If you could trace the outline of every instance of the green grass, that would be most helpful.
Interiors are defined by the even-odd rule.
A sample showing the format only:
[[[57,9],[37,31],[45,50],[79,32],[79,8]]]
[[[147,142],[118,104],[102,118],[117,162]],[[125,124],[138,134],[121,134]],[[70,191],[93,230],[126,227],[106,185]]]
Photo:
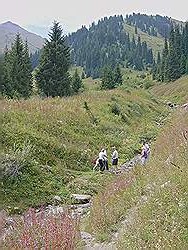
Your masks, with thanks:
[[[109,156],[113,145],[117,145],[120,155],[120,162],[122,163],[133,156],[141,147],[141,141],[143,138],[154,139],[158,131],[157,122],[159,118],[161,119],[165,118],[168,112],[160,102],[146,91],[141,89],[128,91],[123,89],[117,89],[109,91],[87,91],[79,95],[68,98],[41,99],[37,98],[32,98],[28,100],[1,100],[1,123],[2,125],[0,133],[1,141],[1,154],[3,158],[6,153],[12,165],[15,160],[20,169],[20,174],[16,177],[11,178],[7,177],[2,181],[2,208],[8,208],[11,212],[15,207],[19,207],[21,211],[30,206],[36,206],[52,202],[52,197],[57,194],[61,195],[63,201],[68,202],[69,198],[71,192],[88,190],[91,194],[99,191],[97,185],[102,188],[100,183],[105,182],[106,177],[97,178],[93,175],[88,174],[92,169],[92,161],[98,154],[101,147],[107,147]],[[31,146],[27,156],[27,161],[22,162],[16,153],[24,151],[27,145]],[[114,105],[118,106],[120,111],[117,116],[112,112]],[[84,102],[87,102],[89,108],[93,116],[84,109]]]
[[[99,194],[94,198],[91,212],[88,224],[88,228],[96,237],[100,241],[110,240],[111,235],[118,229],[122,227],[121,221],[126,220],[130,210],[134,211],[130,217],[128,226],[123,229],[118,238],[118,249],[143,249],[141,248],[154,249],[156,248],[161,249],[186,249],[188,242],[188,232],[186,223],[187,217],[187,170],[188,162],[187,145],[187,141],[182,134],[186,129],[188,122],[188,114],[184,111],[179,111],[175,114],[171,115],[170,119],[152,147],[152,156],[149,164],[145,167],[138,166],[131,172],[114,180]],[[147,203],[139,201],[144,194],[147,198]],[[170,157],[170,160],[166,160]]]
[[[188,100],[188,76],[185,76],[174,82],[168,83],[157,83],[154,88],[153,86],[152,93],[155,95],[159,96],[161,99],[174,102],[180,104],[182,104]]]

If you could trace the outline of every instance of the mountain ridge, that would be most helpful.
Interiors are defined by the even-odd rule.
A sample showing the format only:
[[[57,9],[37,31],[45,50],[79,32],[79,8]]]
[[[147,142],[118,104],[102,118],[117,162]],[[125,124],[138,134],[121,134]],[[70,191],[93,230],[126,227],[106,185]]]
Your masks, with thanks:
[[[45,39],[38,35],[34,33],[30,32],[23,28],[19,25],[15,23],[14,23],[9,20],[10,21],[5,22],[0,24],[0,54],[3,54],[4,50],[6,46],[9,48],[13,42],[17,33],[20,33],[21,37],[23,40],[23,41],[27,40],[30,53],[34,53],[36,51],[41,49],[44,43]]]

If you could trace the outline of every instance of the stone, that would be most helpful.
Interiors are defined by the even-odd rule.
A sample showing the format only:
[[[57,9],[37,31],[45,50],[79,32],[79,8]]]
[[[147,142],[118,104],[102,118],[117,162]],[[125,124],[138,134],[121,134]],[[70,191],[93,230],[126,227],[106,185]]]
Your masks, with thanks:
[[[89,202],[91,199],[91,195],[87,195],[77,194],[73,194],[72,193],[71,198],[75,199],[78,203],[89,203]]]
[[[186,103],[182,105],[181,108],[182,108],[187,111],[188,111],[188,103]]]
[[[59,202],[59,204],[62,200],[61,197],[56,195],[56,196],[53,197],[53,199],[55,202]]]

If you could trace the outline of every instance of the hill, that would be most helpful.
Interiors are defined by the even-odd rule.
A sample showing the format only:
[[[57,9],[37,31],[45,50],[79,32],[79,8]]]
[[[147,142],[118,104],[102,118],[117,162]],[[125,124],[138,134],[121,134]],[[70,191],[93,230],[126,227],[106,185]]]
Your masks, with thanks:
[[[10,47],[15,38],[16,33],[20,33],[22,39],[25,41],[27,40],[29,49],[31,53],[33,53],[38,50],[41,49],[44,43],[44,38],[43,38],[40,36],[33,33],[29,32],[18,25],[9,21],[1,24],[0,25],[0,54],[2,54],[3,53],[6,46]]]
[[[164,37],[168,37],[173,23],[180,25],[180,27],[184,25],[184,22],[176,21],[170,18],[157,15],[155,16],[151,16],[133,13],[133,15],[128,15],[124,18],[122,15],[118,15],[102,18],[97,23],[93,23],[89,28],[83,27],[77,31],[68,36],[68,41],[71,47],[72,61],[78,66],[82,66],[88,76],[97,77],[101,74],[101,69],[108,64],[113,67],[117,64],[120,64],[124,67],[130,67],[134,69],[141,70],[152,66],[153,62],[157,59],[158,52],[161,53],[164,45]]]
[[[184,22],[176,20],[170,17],[157,15],[149,15],[137,13],[138,14],[134,13],[130,15],[126,15],[126,17],[125,21],[127,24],[140,29],[143,32],[149,35],[159,37],[168,38],[171,30],[172,25],[178,25],[183,26],[184,24]]]
[[[51,203],[54,195],[60,195],[63,201],[67,202],[71,192],[84,192],[92,194],[96,192],[105,184],[103,176],[99,176],[91,173],[93,159],[96,158],[101,147],[107,147],[109,155],[111,146],[116,145],[121,156],[121,163],[131,158],[140,150],[141,142],[144,138],[154,140],[166,118],[169,111],[159,99],[147,91],[142,89],[132,90],[123,85],[121,88],[109,91],[100,91],[94,90],[86,92],[80,95],[68,98],[42,99],[34,98],[27,100],[0,100],[1,114],[1,164],[3,200],[2,206],[7,209],[9,207],[10,211],[14,212],[14,207],[18,207],[22,210],[30,206],[36,206]],[[185,84],[180,82],[180,85]]]
[[[187,102],[188,98],[187,91],[188,93],[188,76],[185,76],[181,78],[174,82],[166,84],[165,83],[161,84],[162,83],[156,84],[156,86],[152,88],[152,93],[155,95],[159,96],[161,99],[166,100],[173,102],[177,104],[181,104],[183,102]]]

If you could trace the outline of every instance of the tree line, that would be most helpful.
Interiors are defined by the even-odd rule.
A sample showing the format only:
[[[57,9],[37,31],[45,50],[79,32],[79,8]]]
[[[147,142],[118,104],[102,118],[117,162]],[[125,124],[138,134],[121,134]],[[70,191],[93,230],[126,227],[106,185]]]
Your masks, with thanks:
[[[183,75],[188,73],[188,23],[187,21],[184,27],[182,27],[177,25],[171,28],[169,39],[165,39],[164,50],[163,48],[162,56],[158,55],[157,61],[158,62],[154,63],[153,70],[153,78],[156,80],[164,82],[165,81],[173,81],[179,78]]]
[[[4,58],[0,59],[0,90],[3,95],[12,98],[18,98],[20,97],[27,98],[32,95],[33,83],[33,76],[35,79],[36,85],[38,89],[40,94],[48,97],[63,96],[67,96],[78,93],[82,86],[82,81],[76,69],[74,74],[71,78],[69,71],[71,65],[70,58],[70,49],[66,42],[66,38],[62,35],[62,28],[58,22],[54,22],[53,26],[49,35],[49,39],[46,41],[41,53],[39,64],[33,75],[32,70],[32,64],[28,49],[27,42],[23,42],[19,34],[18,33],[13,44],[9,50],[6,47]]]
[[[149,48],[146,42],[142,42],[140,36],[136,40],[134,36],[130,37],[129,33],[127,33],[124,26],[125,22],[122,15],[115,15],[115,16],[106,17],[98,21],[98,23],[94,23],[87,29],[84,25],[82,28],[68,36],[68,42],[71,48],[71,58],[73,63],[78,66],[82,66],[85,71],[87,76],[91,76],[94,78],[100,77],[103,68],[107,66],[114,68],[116,65],[121,64],[122,66],[131,67],[137,70],[142,70],[148,66],[152,66],[153,62],[153,52],[151,48]]]
[[[149,15],[137,13],[139,14],[132,13],[134,14],[128,15],[126,15],[125,21],[128,25],[135,26],[135,31],[138,28],[142,31],[150,35],[155,36],[159,36],[159,35],[166,38],[169,37],[170,32],[173,22],[171,18],[158,15],[153,16],[153,15],[147,16]]]

